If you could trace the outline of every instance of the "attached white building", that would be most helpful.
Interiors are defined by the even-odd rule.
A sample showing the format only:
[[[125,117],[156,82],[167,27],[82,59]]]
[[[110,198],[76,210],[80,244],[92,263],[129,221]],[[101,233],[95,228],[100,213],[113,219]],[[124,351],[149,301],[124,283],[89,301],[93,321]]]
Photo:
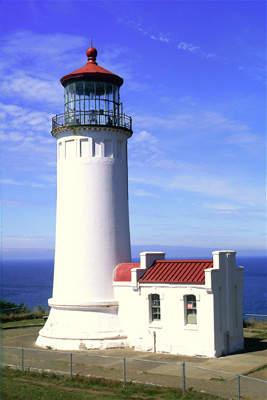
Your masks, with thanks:
[[[119,303],[119,316],[120,322],[128,339],[128,345],[142,351],[164,352],[173,354],[194,355],[213,357],[225,355],[243,348],[242,290],[243,284],[243,267],[236,267],[235,251],[214,251],[212,260],[165,260],[165,253],[140,253],[140,263],[127,263],[121,264],[115,269],[113,285],[115,297]]]

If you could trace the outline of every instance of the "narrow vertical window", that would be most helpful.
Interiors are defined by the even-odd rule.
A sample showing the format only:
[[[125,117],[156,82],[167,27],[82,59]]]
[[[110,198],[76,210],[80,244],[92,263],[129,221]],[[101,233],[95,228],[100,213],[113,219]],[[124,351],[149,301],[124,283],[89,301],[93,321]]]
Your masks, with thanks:
[[[150,295],[151,313],[151,321],[158,320],[162,319],[161,318],[160,307],[160,296],[157,294],[154,294]]]
[[[62,147],[62,142],[59,142],[58,145],[58,159],[60,160],[62,157],[62,151],[63,145]]]
[[[112,140],[105,139],[104,142],[104,156],[107,157],[113,157],[113,151]]]
[[[222,332],[222,289],[223,288],[219,287],[219,318],[220,328],[220,332]]]
[[[196,324],[197,322],[197,314],[196,297],[193,295],[187,295],[186,298],[186,313],[187,319],[186,317],[187,324]]]
[[[69,140],[67,141],[66,142],[66,158],[74,158],[75,156],[75,141],[73,140]]]
[[[234,288],[234,303],[235,301],[234,308],[235,312],[234,315],[235,313],[234,319],[235,317],[235,326],[237,329],[238,323],[238,307],[237,300],[238,302],[237,289],[237,285],[235,285]]]
[[[88,155],[88,139],[81,139],[80,142],[80,157],[88,157],[89,153]]]
[[[123,141],[121,140],[117,140],[117,158],[119,159],[123,159]]]
[[[100,139],[93,139],[93,157],[101,157],[101,144]]]

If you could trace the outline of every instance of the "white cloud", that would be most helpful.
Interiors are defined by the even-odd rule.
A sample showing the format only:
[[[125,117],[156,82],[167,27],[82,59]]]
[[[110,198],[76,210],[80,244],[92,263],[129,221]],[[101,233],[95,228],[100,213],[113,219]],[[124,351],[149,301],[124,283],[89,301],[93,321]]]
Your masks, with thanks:
[[[21,61],[26,58],[31,58],[33,63],[35,62],[44,62],[51,65],[51,58],[53,58],[53,62],[69,52],[75,52],[82,47],[89,47],[88,43],[88,39],[77,35],[59,33],[51,34],[44,34],[26,30],[19,30],[3,37],[1,51],[8,56],[8,60]]]
[[[56,174],[47,174],[43,175],[39,177],[40,181],[42,181],[47,182],[53,185],[54,186],[55,186],[57,181],[57,178]]]
[[[203,205],[204,207],[214,211],[215,212],[219,214],[235,214],[239,211],[243,209],[243,207],[235,205],[224,203],[218,203],[214,204],[208,203],[204,203]]]
[[[132,141],[134,143],[145,142],[154,143],[158,142],[158,139],[157,139],[150,133],[144,130],[140,132],[135,134]]]
[[[153,163],[154,160],[158,160],[162,153],[158,139],[146,130],[142,130],[134,135],[132,139],[129,143],[129,165],[133,165],[138,166],[146,165],[148,163]]]
[[[156,195],[143,189],[133,189],[135,190],[131,190],[131,194],[135,196],[142,197],[149,197],[156,198],[160,197]]]
[[[19,99],[23,99],[28,101],[32,103],[48,103],[52,105],[58,105],[62,103],[63,95],[63,90],[57,80],[47,80],[35,77],[30,76],[23,72],[19,70],[13,71],[13,73],[4,77],[2,84],[2,88],[3,93],[10,98]]]
[[[200,51],[200,47],[192,45],[192,44],[184,42],[180,42],[177,46],[178,49],[186,50],[190,52],[198,52]]]
[[[194,45],[190,43],[185,42],[181,42],[177,45],[177,49],[180,50],[182,50],[199,55],[200,57],[208,59],[216,59],[218,58],[216,54],[204,52],[201,48],[201,47]]]
[[[180,191],[199,194],[204,198],[214,198],[227,200],[235,203],[240,207],[244,205],[262,208],[265,206],[264,195],[264,190],[259,187],[250,185],[246,185],[237,177],[219,176],[215,176],[207,172],[199,172],[197,164],[195,167],[195,171],[190,173],[185,171],[180,171],[178,174],[176,169],[166,177],[161,176],[155,173],[151,174],[151,170],[142,172],[142,177],[136,176],[130,176],[129,181],[147,186],[152,186],[169,191]]]
[[[1,180],[1,184],[14,185],[22,185],[24,184],[20,181],[17,181],[13,179],[7,178],[9,179],[3,179]]]
[[[7,132],[4,134],[0,135],[0,140],[4,141],[13,142],[17,142],[25,140],[25,136],[15,131],[10,131],[12,132]],[[28,139],[30,139],[29,137]]]
[[[3,208],[20,208],[24,206],[24,202],[19,201],[15,200],[7,199],[2,199],[1,204]]]
[[[230,144],[242,145],[255,143],[256,144],[262,143],[262,140],[259,135],[251,132],[251,128],[242,122],[225,116],[220,113],[206,110],[202,110],[192,106],[190,112],[175,112],[172,110],[169,115],[163,118],[157,115],[139,112],[133,112],[133,119],[136,126],[151,130],[162,128],[165,130],[172,130],[179,131],[180,135],[186,134],[187,138],[192,137],[195,135],[209,138],[213,143],[215,139],[214,132],[216,132],[216,142],[227,145]],[[135,134],[132,140],[135,140]]]
[[[43,237],[14,237],[9,236],[5,237],[2,237],[2,246],[3,250],[10,249],[25,249],[29,248],[36,249],[53,249],[54,245],[54,240],[53,238]]]
[[[262,138],[258,135],[248,132],[245,131],[238,133],[236,133],[225,139],[225,143],[230,144],[244,145],[248,144],[257,143],[263,143],[263,142]]]
[[[16,106],[17,105],[1,104],[0,102],[0,108],[2,120],[2,126],[3,134],[9,137],[12,132],[12,135],[17,134],[17,140],[21,139],[26,140],[32,132],[37,139],[36,131],[41,132],[49,132],[51,129],[51,114],[44,111],[40,111],[24,107]],[[23,135],[24,132],[27,132],[27,135]],[[1,140],[7,140],[5,138]]]
[[[44,187],[44,184],[34,182],[24,181],[24,182],[19,180],[15,180],[11,178],[6,178],[8,179],[3,179],[1,180],[1,184],[12,185],[26,186],[37,187]]]
[[[159,33],[157,36],[153,35],[150,36],[152,40],[159,40],[159,41],[168,43],[170,42],[170,38],[166,35],[162,33]]]

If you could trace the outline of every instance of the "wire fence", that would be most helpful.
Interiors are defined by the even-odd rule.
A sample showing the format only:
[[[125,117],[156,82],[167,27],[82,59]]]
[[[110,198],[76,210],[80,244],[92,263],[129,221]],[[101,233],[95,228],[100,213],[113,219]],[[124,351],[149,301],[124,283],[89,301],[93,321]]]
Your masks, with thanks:
[[[258,321],[263,320],[261,321],[266,321],[267,317],[267,315],[251,314],[243,314],[243,318],[245,321],[249,320],[253,319],[251,320],[256,320]]]
[[[247,399],[267,399],[267,381],[246,376],[191,365],[184,362],[178,363],[158,361],[146,359],[140,359],[94,354],[77,353],[42,349],[34,349],[18,347],[3,346],[4,352],[4,365],[13,368],[31,371],[41,371],[52,372],[72,376],[79,375],[105,378],[122,381],[122,385],[126,385],[132,382],[153,385],[181,388],[184,393],[187,390],[195,390],[224,397],[241,399],[243,396]]]
[[[29,306],[25,306],[24,304],[19,306],[9,308],[5,308],[1,310],[1,313],[7,315],[25,313],[38,313],[36,312],[43,313],[49,313],[50,309],[51,308],[47,305]]]

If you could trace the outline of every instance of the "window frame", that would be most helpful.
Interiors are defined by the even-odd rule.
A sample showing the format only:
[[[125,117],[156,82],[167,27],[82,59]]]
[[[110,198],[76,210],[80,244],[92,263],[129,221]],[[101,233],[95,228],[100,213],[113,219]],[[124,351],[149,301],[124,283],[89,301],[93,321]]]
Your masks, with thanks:
[[[197,303],[196,296],[192,294],[188,295],[185,295],[185,319],[186,325],[196,325],[197,323]]]
[[[155,293],[153,293],[149,295],[150,301],[150,322],[156,322],[161,321],[161,308],[160,299],[160,295]]]

